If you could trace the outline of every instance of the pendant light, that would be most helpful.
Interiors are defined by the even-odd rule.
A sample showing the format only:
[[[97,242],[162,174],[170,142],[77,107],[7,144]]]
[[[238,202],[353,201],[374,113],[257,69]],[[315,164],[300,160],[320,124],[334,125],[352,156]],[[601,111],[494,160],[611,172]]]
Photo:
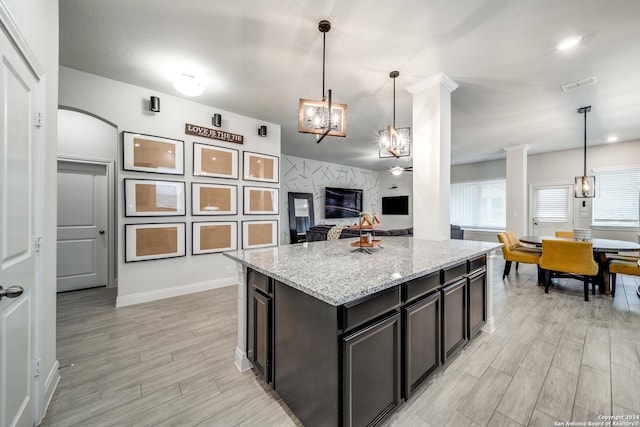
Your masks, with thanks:
[[[379,158],[384,158],[393,157],[397,158],[410,156],[410,127],[400,128],[396,128],[395,114],[396,110],[395,100],[396,96],[396,78],[400,75],[399,71],[392,71],[388,76],[393,79],[393,124],[388,126],[386,130],[379,130]],[[392,171],[396,176],[403,172],[395,173]]]
[[[586,137],[587,127],[587,113],[591,111],[591,106],[588,106],[577,109],[579,113],[584,115],[584,152],[583,175],[575,177],[575,182],[574,189],[576,198],[591,198],[595,197],[595,176],[587,176],[587,162],[586,158],[587,154],[587,141]]]
[[[331,30],[331,23],[327,20],[321,20],[318,25],[318,29],[323,35],[322,79],[322,100],[318,101],[317,100],[299,99],[298,124],[298,131],[301,133],[311,133],[317,135],[317,143],[321,142],[327,134],[328,136],[346,137],[346,114],[347,108],[346,104],[341,104],[332,102],[332,89],[325,90],[325,66],[326,34]]]

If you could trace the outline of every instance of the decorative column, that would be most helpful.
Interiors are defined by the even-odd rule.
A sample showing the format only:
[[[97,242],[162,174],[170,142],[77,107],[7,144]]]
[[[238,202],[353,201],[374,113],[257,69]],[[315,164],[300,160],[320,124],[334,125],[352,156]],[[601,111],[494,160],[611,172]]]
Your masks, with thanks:
[[[252,365],[247,356],[247,334],[246,336],[247,328],[247,285],[247,267],[238,262],[237,261],[236,267],[238,286],[238,303],[237,320],[238,324],[237,331],[237,346],[235,352],[235,364],[239,371],[244,371],[250,369]]]
[[[405,89],[413,95],[413,148],[413,204],[414,238],[443,241],[450,238],[450,178],[451,156],[451,92],[457,88],[458,84],[443,72],[432,77],[409,86]]]
[[[506,152],[506,229],[512,231],[518,236],[528,235],[528,212],[527,208],[528,204],[527,153],[530,145],[520,145],[504,148]]]

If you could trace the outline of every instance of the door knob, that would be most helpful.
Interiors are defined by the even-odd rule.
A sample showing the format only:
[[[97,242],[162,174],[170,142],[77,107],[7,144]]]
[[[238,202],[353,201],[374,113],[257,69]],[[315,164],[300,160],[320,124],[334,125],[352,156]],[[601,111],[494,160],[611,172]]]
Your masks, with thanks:
[[[99,234],[103,235],[104,233],[105,235],[105,230],[99,230]]]
[[[2,286],[0,286],[0,300],[3,297],[11,298],[15,298],[19,296],[23,293],[24,289],[22,287],[18,286],[11,286],[4,290]]]

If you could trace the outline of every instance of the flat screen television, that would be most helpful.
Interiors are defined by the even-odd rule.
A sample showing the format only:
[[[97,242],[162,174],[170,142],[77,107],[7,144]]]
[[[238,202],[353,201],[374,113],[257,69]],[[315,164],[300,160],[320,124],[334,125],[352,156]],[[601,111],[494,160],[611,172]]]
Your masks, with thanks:
[[[395,196],[393,197],[382,197],[382,215],[409,215],[409,207],[408,196]]]
[[[358,217],[360,212],[363,210],[363,190],[359,189],[352,189],[334,188],[326,187],[325,192],[325,218],[347,218]]]

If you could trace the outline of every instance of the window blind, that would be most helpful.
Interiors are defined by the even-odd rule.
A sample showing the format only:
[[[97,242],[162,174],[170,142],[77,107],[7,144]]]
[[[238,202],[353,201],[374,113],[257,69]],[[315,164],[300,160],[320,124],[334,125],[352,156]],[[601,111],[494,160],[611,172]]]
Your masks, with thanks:
[[[567,187],[547,187],[535,189],[534,197],[535,207],[534,218],[542,222],[567,222],[569,211],[569,191]]]
[[[596,177],[596,196],[593,201],[592,225],[609,226],[623,226],[636,227],[640,226],[640,167],[603,170],[593,170]]]
[[[494,180],[492,181],[481,181],[462,183],[455,183],[451,185],[451,223],[469,228],[502,229],[506,227],[506,180]]]

